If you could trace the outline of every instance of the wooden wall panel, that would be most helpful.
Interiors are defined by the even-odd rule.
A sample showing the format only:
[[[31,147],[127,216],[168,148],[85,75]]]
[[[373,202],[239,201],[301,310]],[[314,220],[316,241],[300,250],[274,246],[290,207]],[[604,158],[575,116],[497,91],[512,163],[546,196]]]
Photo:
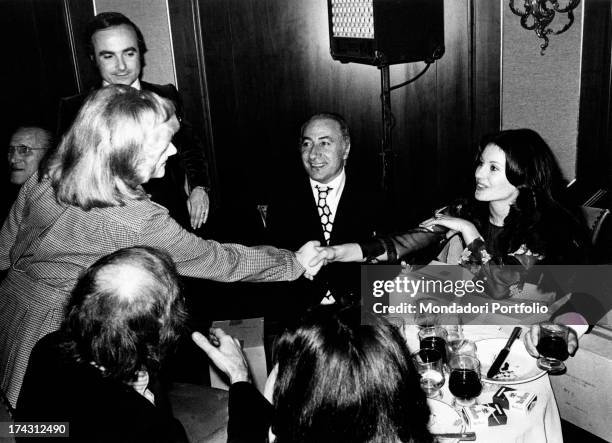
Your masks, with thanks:
[[[500,89],[501,81],[500,75],[501,63],[501,11],[500,6],[507,7],[506,2],[486,0],[472,0],[471,12],[472,16],[472,26],[471,47],[472,53],[470,70],[473,74],[471,83],[473,100],[472,111],[472,122],[473,144],[477,143],[483,135],[500,129],[500,105],[501,93]]]
[[[3,138],[19,124],[41,124],[54,129],[57,119],[56,114],[59,97],[70,94],[75,88],[76,81],[73,70],[68,40],[63,28],[63,4],[61,0],[2,0],[0,7],[0,38],[4,44],[2,69],[0,69],[0,80],[5,87],[3,93],[3,106],[6,116],[0,124]]]
[[[215,152],[210,118],[208,82],[206,76],[204,52],[201,35],[200,22],[200,13],[197,1],[193,0],[176,0],[168,2],[174,52],[176,74],[186,116],[192,124],[195,134],[202,139],[208,164],[208,172],[211,179],[213,198],[217,191],[217,180]]]
[[[446,0],[445,7],[446,54],[438,67],[439,73],[436,86],[437,95],[434,100],[437,105],[437,117],[438,123],[436,135],[437,156],[435,166],[437,191],[435,206],[448,203],[452,199],[463,196],[466,184],[471,182],[472,173],[471,169],[472,161],[470,152],[472,141],[471,126],[472,113],[471,105],[472,101],[470,85],[470,62],[471,58],[470,43],[470,0]]]
[[[88,55],[85,40],[87,23],[94,17],[94,6],[92,0],[63,0],[65,7],[65,11],[64,24],[67,35],[70,41],[70,46],[72,57],[72,63],[77,81],[77,89],[63,96],[67,96],[79,94],[89,90],[93,87],[97,86],[99,82],[99,76],[95,67]]]
[[[610,108],[612,99],[612,70],[611,61],[612,39],[612,7],[609,1],[593,0],[584,3],[584,24],[582,54],[577,151],[576,178],[579,185],[587,195],[599,188],[612,188],[612,117]]]

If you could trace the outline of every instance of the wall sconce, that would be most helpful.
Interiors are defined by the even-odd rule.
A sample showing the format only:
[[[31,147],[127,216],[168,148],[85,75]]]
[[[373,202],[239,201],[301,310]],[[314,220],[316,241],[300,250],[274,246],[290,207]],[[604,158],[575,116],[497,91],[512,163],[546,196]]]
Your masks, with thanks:
[[[574,16],[573,11],[579,4],[581,0],[568,0],[566,7],[561,7],[558,0],[524,0],[524,11],[519,11],[515,5],[515,0],[509,0],[509,5],[512,12],[521,17],[520,22],[523,28],[530,30],[535,30],[536,35],[545,42],[540,45],[542,56],[549,43],[549,34],[557,35],[566,31],[574,23]],[[555,17],[556,13],[567,14],[567,21],[563,27],[557,31],[552,30],[549,26]]]

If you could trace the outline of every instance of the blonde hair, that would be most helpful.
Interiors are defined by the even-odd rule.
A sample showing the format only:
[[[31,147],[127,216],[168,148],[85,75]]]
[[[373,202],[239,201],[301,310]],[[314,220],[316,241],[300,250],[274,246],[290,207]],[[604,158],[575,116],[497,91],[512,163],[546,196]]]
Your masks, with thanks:
[[[176,111],[172,102],[147,91],[140,91],[126,85],[109,85],[90,94],[78,114],[74,123],[62,140],[57,150],[50,158],[45,171],[54,187],[58,202],[77,206],[85,210],[93,208],[123,205],[126,201],[147,198],[140,185],[149,179],[150,171],[147,166],[146,153],[149,135],[155,127],[170,120]]]

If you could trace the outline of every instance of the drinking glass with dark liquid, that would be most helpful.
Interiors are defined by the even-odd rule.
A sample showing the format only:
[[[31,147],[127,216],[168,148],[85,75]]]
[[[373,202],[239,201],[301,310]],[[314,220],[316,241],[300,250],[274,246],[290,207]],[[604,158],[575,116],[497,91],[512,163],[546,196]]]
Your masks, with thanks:
[[[442,357],[438,350],[431,348],[423,348],[412,354],[412,358],[420,378],[420,384],[427,397],[432,398],[441,397],[440,391],[444,384],[445,380]]]
[[[568,344],[567,344],[569,332],[569,328],[564,325],[548,322],[540,323],[540,333],[538,343],[536,348],[540,355],[537,361],[537,366],[541,369],[545,370],[552,374],[556,374],[564,372],[566,368],[564,361],[569,357]]]
[[[443,362],[447,362],[446,348],[447,330],[440,326],[433,326],[420,329],[418,335],[421,349],[425,349],[429,348],[438,350],[442,358]]]
[[[450,369],[449,388],[450,392],[455,396],[455,404],[459,406],[470,406],[476,402],[476,398],[480,395],[482,388],[480,370],[480,363],[477,358],[463,354],[458,354],[451,358],[449,364]]]

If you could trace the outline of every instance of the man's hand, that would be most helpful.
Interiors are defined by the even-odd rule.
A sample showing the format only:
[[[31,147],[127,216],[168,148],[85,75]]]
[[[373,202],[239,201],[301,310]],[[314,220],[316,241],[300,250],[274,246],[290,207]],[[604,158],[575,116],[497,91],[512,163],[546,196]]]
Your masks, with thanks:
[[[250,381],[249,368],[238,340],[225,333],[221,328],[210,328],[210,341],[204,335],[199,332],[193,332],[192,337],[193,341],[204,351],[217,368],[228,376],[231,384],[242,381]]]
[[[358,243],[347,243],[345,244],[316,248],[321,252],[325,252],[326,255],[324,264],[332,262],[363,262],[364,260],[362,250]]]
[[[325,248],[319,251],[320,241],[309,241],[302,246],[296,253],[296,258],[301,265],[306,269],[304,276],[311,280],[318,272],[323,265],[327,256],[327,249]]]
[[[529,330],[524,334],[523,339],[525,346],[527,350],[530,355],[536,358],[541,357],[536,347],[539,341],[540,331],[540,324],[536,324],[531,326]],[[568,351],[571,356],[574,356],[578,349],[579,345],[578,338],[576,333],[570,326],[569,328],[568,341],[567,345]]]
[[[187,203],[188,209],[190,216],[190,224],[193,229],[199,229],[207,220],[209,213],[210,204],[209,197],[206,191],[203,187],[199,186],[193,189],[190,194]]]

